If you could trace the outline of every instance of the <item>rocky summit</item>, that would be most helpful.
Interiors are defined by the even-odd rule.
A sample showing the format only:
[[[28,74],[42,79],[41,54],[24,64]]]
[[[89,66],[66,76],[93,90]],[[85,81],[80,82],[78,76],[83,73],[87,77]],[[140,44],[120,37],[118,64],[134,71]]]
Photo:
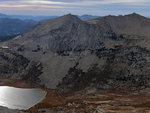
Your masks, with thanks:
[[[0,71],[3,78],[8,78],[28,80],[30,82],[42,85],[47,88],[56,89],[60,89],[63,91],[93,91],[120,90],[139,91],[143,91],[150,92],[150,45],[149,47],[150,39],[150,19],[134,13],[133,14],[122,16],[110,16],[102,17],[86,21],[82,21],[77,17],[73,15],[69,14],[55,19],[48,20],[41,22],[35,26],[27,32],[11,40],[4,42],[0,44],[2,46],[7,46],[7,49],[2,48],[0,55],[1,62],[0,67],[4,71]],[[7,67],[9,71],[5,72]]]

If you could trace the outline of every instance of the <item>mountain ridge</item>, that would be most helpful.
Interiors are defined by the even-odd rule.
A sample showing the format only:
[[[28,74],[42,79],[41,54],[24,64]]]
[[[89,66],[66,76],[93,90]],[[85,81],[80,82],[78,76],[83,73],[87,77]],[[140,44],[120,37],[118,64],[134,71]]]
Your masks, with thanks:
[[[33,20],[38,22],[50,19],[53,19],[58,17],[60,16],[31,16],[25,15],[27,16],[23,15],[8,15],[0,13],[0,18],[10,18],[14,19],[27,20]],[[86,15],[82,15],[78,16],[79,18],[85,21],[86,20],[88,20],[99,17],[100,16],[95,16],[84,14]]]
[[[118,33],[120,34],[124,34],[139,35],[143,36],[147,35],[150,36],[150,33],[148,31],[150,25],[150,21],[149,18],[147,18],[135,13],[131,14],[123,16],[112,16],[110,15],[105,17],[94,19],[88,21],[89,23],[100,24],[101,24],[106,27],[107,25],[107,28],[111,27],[113,31]],[[143,30],[142,28],[143,26]],[[133,30],[130,30],[131,29]]]
[[[58,88],[65,90],[67,89],[76,91],[81,90],[85,90],[88,88],[95,88],[98,90],[121,89],[119,90],[130,89],[134,91],[140,90],[144,87],[148,92],[150,87],[149,83],[150,77],[148,74],[150,72],[149,68],[150,64],[150,47],[149,45],[150,41],[149,28],[149,24],[145,24],[148,25],[143,28],[145,22],[149,23],[149,19],[143,17],[135,14],[124,16],[120,16],[116,17],[110,16],[89,20],[91,21],[83,21],[79,19],[75,16],[69,14],[58,18],[41,22],[29,31],[21,36],[17,37],[10,41],[2,43],[32,61],[39,62],[42,66],[42,73],[36,77],[40,81],[39,84],[43,85],[48,88],[57,89]],[[146,29],[144,33],[139,33],[142,29]],[[136,18],[137,15],[140,18]],[[135,25],[131,25],[132,22]]]

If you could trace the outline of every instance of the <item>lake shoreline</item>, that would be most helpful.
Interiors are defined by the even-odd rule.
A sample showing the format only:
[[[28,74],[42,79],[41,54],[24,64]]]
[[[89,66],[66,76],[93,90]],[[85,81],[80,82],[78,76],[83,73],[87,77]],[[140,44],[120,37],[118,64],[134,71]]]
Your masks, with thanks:
[[[124,110],[131,113],[134,113],[134,111],[142,113],[148,113],[150,110],[150,94],[147,93],[143,94],[124,93],[118,92],[110,92],[91,94],[84,94],[86,95],[80,94],[76,94],[69,92],[71,93],[61,94],[61,93],[54,90],[48,89],[38,85],[32,85],[24,81],[17,80],[13,82],[7,79],[6,79],[2,82],[4,83],[0,82],[0,86],[9,86],[21,88],[39,88],[46,91],[47,93],[46,97],[40,102],[31,108],[27,110],[21,110],[22,112],[31,113],[40,113],[40,111],[44,111],[46,113],[56,113],[61,111],[65,113],[65,112],[74,110],[79,111],[82,113],[89,111],[92,112],[100,108],[100,110],[106,111],[119,113],[123,112]],[[2,80],[3,79],[0,79],[1,82]],[[93,106],[90,108],[88,107]]]
[[[39,88],[18,88],[10,86],[0,86],[0,106],[7,107],[7,108],[15,110],[15,109],[22,110],[27,110],[44,100],[47,94],[47,92]]]

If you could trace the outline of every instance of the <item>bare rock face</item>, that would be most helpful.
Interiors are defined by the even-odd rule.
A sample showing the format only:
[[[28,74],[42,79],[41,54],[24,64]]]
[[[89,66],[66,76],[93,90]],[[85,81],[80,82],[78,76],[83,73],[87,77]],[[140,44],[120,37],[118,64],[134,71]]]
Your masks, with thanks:
[[[46,87],[55,89],[58,88],[73,90],[83,90],[87,88],[94,88],[102,90],[115,89],[122,89],[141,90],[146,88],[150,88],[150,75],[149,77],[150,69],[150,45],[149,47],[150,40],[150,36],[149,32],[150,26],[150,19],[144,17],[137,14],[133,14],[122,16],[111,16],[103,17],[87,21],[83,21],[75,16],[69,14],[55,19],[45,21],[40,23],[33,28],[28,32],[10,41],[3,43],[3,44],[8,46],[29,60],[36,62],[40,62],[41,66],[40,70],[37,77],[33,76],[36,71],[32,72],[28,71],[24,79],[28,79],[34,81],[34,78],[39,78],[39,83],[46,86]],[[33,70],[37,68],[31,69]]]

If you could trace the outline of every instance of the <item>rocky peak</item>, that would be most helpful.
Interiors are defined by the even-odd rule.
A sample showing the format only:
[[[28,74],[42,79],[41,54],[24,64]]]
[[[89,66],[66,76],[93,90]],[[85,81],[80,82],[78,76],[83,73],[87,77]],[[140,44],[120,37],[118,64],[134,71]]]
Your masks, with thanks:
[[[133,13],[125,16],[136,18],[145,18],[145,17],[141,15],[136,13]]]
[[[81,20],[77,17],[73,15],[69,14],[62,16],[57,18],[48,20],[41,22],[31,29],[29,32],[25,33],[23,37],[26,39],[27,38],[34,38],[34,39],[39,37],[47,35],[53,30],[61,29],[62,27],[71,25],[75,24],[79,24],[83,22],[82,20]]]
[[[70,14],[66,14],[68,15],[65,15],[59,18],[60,19],[62,20],[60,21],[68,21],[69,23],[69,21],[77,23],[77,22],[81,22],[81,21],[77,16]]]

